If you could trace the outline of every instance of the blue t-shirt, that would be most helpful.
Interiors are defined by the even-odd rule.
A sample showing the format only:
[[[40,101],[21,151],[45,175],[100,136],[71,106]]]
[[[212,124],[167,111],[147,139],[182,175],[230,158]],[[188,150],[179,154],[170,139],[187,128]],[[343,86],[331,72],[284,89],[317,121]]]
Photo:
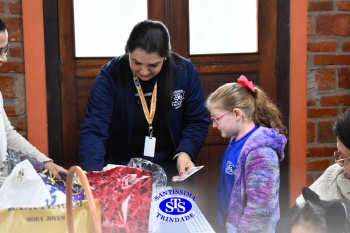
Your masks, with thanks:
[[[228,210],[231,194],[232,189],[235,181],[236,168],[239,155],[243,146],[246,141],[250,136],[259,126],[256,125],[250,132],[243,137],[236,141],[234,140],[231,141],[223,155],[220,167],[220,174],[216,200],[217,215],[218,225],[225,230],[225,226],[227,221]]]

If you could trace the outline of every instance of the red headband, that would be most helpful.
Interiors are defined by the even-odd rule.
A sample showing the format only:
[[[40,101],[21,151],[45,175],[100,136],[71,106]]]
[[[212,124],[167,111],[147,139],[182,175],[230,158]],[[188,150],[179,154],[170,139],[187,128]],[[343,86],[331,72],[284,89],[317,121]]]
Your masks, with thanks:
[[[237,80],[237,82],[245,87],[254,93],[255,93],[255,89],[252,81],[250,81],[243,75],[241,75]]]

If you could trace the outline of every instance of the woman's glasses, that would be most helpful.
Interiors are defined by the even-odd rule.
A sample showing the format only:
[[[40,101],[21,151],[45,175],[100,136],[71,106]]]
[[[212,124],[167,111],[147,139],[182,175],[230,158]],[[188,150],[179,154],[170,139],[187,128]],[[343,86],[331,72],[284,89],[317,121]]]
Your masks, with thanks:
[[[350,158],[350,157],[343,158],[342,153],[339,151],[335,151],[334,154],[334,158],[335,162],[339,164],[339,165],[343,167],[344,165],[344,161]]]
[[[10,43],[7,43],[7,45],[1,48],[0,49],[0,56],[4,54],[7,55],[10,45]]]
[[[223,113],[216,117],[213,117],[212,115],[211,120],[217,124],[218,125],[219,125],[219,121],[221,118],[229,113],[231,113],[231,111],[230,111]]]

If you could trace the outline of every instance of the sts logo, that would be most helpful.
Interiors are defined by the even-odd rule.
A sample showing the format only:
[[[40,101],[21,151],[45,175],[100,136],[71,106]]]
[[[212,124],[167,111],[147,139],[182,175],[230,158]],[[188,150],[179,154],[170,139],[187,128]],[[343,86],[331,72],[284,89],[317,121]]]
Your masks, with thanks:
[[[195,217],[195,213],[192,209],[193,206],[191,200],[195,201],[195,196],[191,193],[184,190],[173,189],[169,189],[161,192],[153,198],[157,201],[159,201],[159,209],[156,216],[158,220],[169,222],[176,222],[174,223],[183,222]]]
[[[159,205],[159,207],[164,213],[172,215],[178,215],[185,214],[191,210],[192,208],[192,204],[187,200],[183,198],[177,197],[171,197],[173,198],[168,198],[162,201]]]

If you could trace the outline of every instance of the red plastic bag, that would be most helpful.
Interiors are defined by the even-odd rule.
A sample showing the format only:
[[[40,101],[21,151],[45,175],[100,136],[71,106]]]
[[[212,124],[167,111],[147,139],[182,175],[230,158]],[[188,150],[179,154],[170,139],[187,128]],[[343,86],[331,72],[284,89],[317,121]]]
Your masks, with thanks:
[[[112,169],[105,171],[88,172],[86,175],[95,198],[99,200],[101,211],[101,215],[102,229],[104,233],[115,232],[126,232],[130,233],[139,232],[139,233],[148,232],[149,214],[152,195],[152,174],[150,171],[143,169],[124,166],[119,166]]]

